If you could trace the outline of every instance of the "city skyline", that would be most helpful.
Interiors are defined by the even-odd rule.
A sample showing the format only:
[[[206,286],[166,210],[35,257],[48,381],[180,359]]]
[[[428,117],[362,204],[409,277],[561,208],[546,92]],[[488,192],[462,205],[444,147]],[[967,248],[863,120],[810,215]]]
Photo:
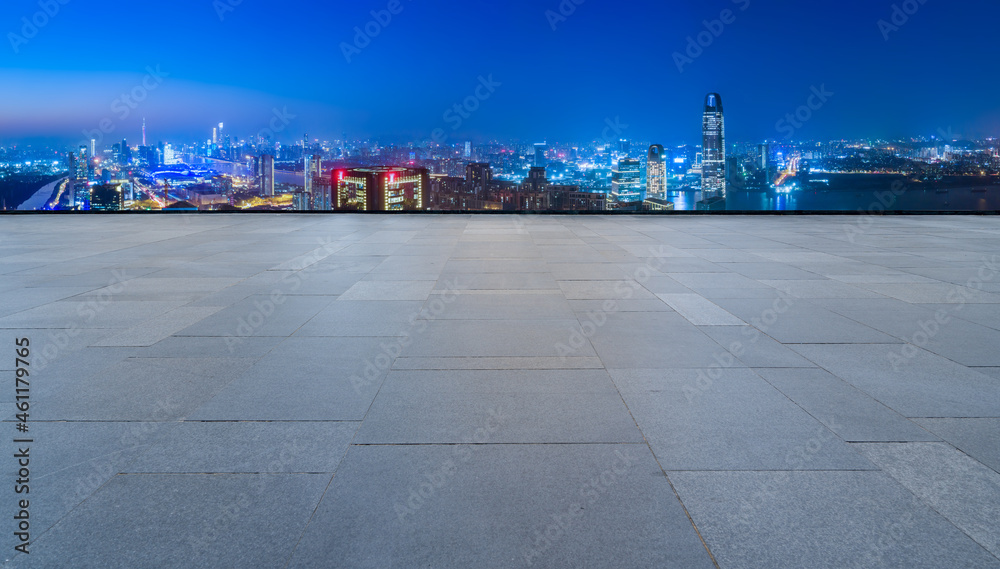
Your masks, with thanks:
[[[153,140],[205,138],[204,126],[220,122],[243,136],[268,129],[291,141],[304,131],[329,140],[341,137],[431,140],[438,131],[447,143],[493,139],[584,140],[599,138],[608,120],[628,125],[631,140],[692,142],[698,134],[687,126],[691,103],[707,92],[725,93],[731,117],[727,133],[733,140],[763,140],[791,135],[798,139],[883,138],[936,135],[941,130],[979,139],[1000,133],[1000,109],[983,94],[995,91],[997,80],[988,73],[993,51],[989,23],[1000,11],[994,3],[970,2],[957,6],[918,2],[887,4],[852,1],[820,6],[731,0],[710,5],[624,7],[596,2],[515,2],[473,10],[422,6],[403,0],[324,5],[295,26],[277,26],[265,8],[246,3],[180,1],[168,7],[109,2],[94,10],[56,0],[47,14],[36,1],[15,0],[3,21],[6,41],[0,52],[0,79],[9,87],[0,96],[3,124],[0,145],[26,140],[71,140],[109,120],[113,138],[138,138],[145,117]],[[95,41],[84,33],[116,14],[114,58],[99,53],[67,58],[79,46]],[[242,37],[266,32],[271,50],[252,50],[249,67],[240,62]],[[655,71],[642,80],[614,80],[621,65]],[[301,14],[294,1],[283,13]],[[794,118],[805,105],[809,120]]]

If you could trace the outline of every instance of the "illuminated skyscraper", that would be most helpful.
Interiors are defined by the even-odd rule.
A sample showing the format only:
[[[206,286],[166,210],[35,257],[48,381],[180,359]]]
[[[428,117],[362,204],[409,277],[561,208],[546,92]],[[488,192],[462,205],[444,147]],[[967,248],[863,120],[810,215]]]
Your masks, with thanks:
[[[425,169],[389,167],[373,167],[347,170],[337,170],[333,172],[332,179],[334,203],[333,208],[339,211],[386,211],[425,210],[428,204],[427,195],[430,185],[429,172]]]
[[[726,197],[726,171],[725,132],[722,100],[720,95],[716,93],[710,93],[706,98],[703,122],[702,190],[704,198],[713,197]]]
[[[644,198],[641,186],[641,164],[639,160],[623,158],[618,161],[616,166],[612,171],[612,196],[616,198],[619,202],[627,202],[642,201]]]
[[[89,162],[87,146],[81,145],[77,156],[76,165],[76,178],[78,181],[86,183],[89,179]]]
[[[68,205],[70,208],[74,208],[76,204],[75,193],[75,182],[77,155],[71,151],[68,154],[68,161],[69,177],[67,183],[66,190],[68,194]]]
[[[667,164],[665,148],[661,145],[654,145],[649,148],[647,164],[647,198],[665,198],[667,190]]]
[[[304,183],[305,200],[310,205],[305,209],[321,209],[314,206],[317,196],[313,195],[313,191],[322,191],[316,185],[316,180],[320,179],[323,175],[323,156],[306,156]],[[321,204],[323,196],[319,196]],[[302,142],[305,143],[305,138]]]
[[[304,191],[307,193],[312,193],[314,184],[314,180],[322,176],[322,156],[314,155],[310,157],[306,157],[305,162]]]
[[[270,155],[262,155],[259,160],[260,170],[258,174],[260,182],[260,194],[266,196],[273,196],[275,188],[274,179],[274,156]]]

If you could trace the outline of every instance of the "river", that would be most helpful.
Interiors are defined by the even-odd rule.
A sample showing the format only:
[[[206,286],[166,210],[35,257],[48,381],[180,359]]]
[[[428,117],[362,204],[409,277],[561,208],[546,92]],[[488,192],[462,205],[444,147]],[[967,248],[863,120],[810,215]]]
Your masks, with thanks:
[[[58,184],[68,178],[62,178],[44,186],[24,202],[16,208],[19,211],[28,211],[44,209],[44,207],[52,197]]]

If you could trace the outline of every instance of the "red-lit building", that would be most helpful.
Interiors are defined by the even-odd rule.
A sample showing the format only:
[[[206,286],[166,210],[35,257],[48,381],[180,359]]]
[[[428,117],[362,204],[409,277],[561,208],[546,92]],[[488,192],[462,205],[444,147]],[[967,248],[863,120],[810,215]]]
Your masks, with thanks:
[[[398,167],[373,167],[332,171],[333,208],[338,211],[419,211],[429,209],[428,192],[430,188],[430,178],[428,170]]]

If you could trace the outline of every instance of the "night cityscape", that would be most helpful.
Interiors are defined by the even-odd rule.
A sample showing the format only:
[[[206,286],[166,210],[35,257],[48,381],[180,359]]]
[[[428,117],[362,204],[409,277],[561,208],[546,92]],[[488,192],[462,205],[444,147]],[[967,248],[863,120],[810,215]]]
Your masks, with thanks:
[[[608,138],[580,143],[461,142],[447,145],[428,141],[391,144],[370,140],[319,140],[306,134],[296,143],[273,142],[261,134],[246,136],[228,133],[224,123],[211,127],[211,136],[200,142],[151,142],[144,123],[136,144],[93,138],[73,151],[22,145],[0,149],[4,209],[56,211],[108,211],[131,210],[225,211],[246,210],[282,211],[593,212],[744,211],[865,211],[874,192],[902,184],[904,188],[885,208],[902,211],[997,211],[1000,207],[1000,144],[995,138],[973,141],[954,139],[950,133],[900,140],[871,140],[726,142],[722,94],[706,95],[703,119],[702,143],[673,146],[624,138],[628,125],[608,120]]]
[[[996,0],[682,1],[514,0],[496,2],[176,0],[172,2],[7,0],[0,10],[0,371],[6,382],[0,426],[0,569],[580,569],[1000,569],[1000,112]]]

